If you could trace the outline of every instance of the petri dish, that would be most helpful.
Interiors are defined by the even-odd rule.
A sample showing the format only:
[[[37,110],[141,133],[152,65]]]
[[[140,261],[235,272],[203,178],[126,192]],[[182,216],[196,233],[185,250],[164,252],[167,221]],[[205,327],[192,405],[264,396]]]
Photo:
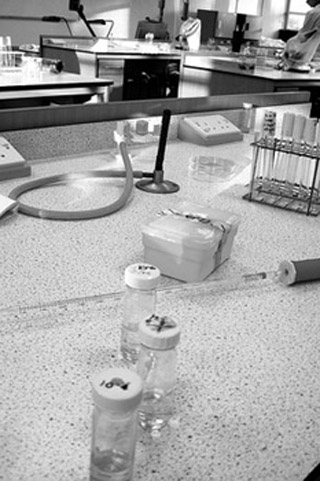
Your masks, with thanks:
[[[225,182],[231,179],[236,169],[236,164],[232,160],[220,157],[214,156],[195,156],[190,159],[189,164],[189,176],[197,180],[207,182]]]

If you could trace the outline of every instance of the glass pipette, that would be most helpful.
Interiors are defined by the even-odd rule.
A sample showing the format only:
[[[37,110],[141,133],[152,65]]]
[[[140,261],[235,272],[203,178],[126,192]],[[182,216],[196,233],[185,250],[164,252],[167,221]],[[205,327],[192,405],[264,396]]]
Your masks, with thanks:
[[[264,281],[270,281],[287,286],[302,282],[320,280],[320,258],[315,258],[298,261],[282,261],[279,265],[279,269],[272,271],[264,271],[245,274],[233,277],[232,279],[219,278],[191,283],[182,283],[172,286],[164,286],[158,288],[159,293],[164,292],[170,293],[187,291],[204,292],[214,292],[215,290],[222,289],[226,291],[230,291],[240,289],[246,286],[249,287],[257,282]],[[36,305],[16,306],[0,309],[0,312],[19,311],[19,312],[40,309],[46,309],[52,307],[60,307],[72,304],[84,304],[87,302],[98,302],[107,299],[117,299],[123,297],[124,291],[117,291],[104,294],[64,299]]]

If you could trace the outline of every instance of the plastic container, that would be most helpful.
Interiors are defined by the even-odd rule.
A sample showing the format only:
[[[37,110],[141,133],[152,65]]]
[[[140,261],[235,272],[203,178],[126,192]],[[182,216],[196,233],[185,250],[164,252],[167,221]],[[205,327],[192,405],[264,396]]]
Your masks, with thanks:
[[[217,210],[210,207],[191,203],[184,203],[176,209],[168,209],[159,217],[153,220],[142,228],[142,239],[144,247],[144,255],[145,261],[157,266],[164,275],[188,282],[197,282],[204,279],[230,257],[234,239],[240,222],[240,217],[232,212]]]
[[[120,348],[121,354],[121,358],[128,364],[134,365],[137,361],[140,348],[140,342],[138,332],[139,322],[149,317],[155,312],[156,302],[156,288],[159,282],[161,273],[158,268],[147,263],[137,263],[127,267],[125,271],[125,292],[123,300],[123,315],[121,331],[121,344]]]
[[[171,318],[154,315],[139,324],[139,330],[141,345],[137,367],[137,372],[141,376],[143,383],[143,398],[138,410],[139,414],[138,417],[140,426],[154,435],[157,435],[163,427],[167,425],[174,412],[173,399],[173,393],[176,383],[176,377],[177,355],[176,347],[180,338],[180,328]]]
[[[142,380],[137,374],[126,369],[109,369],[95,375],[92,382],[92,391],[94,403],[92,422],[92,439],[91,448],[90,481],[131,481],[133,473],[136,438],[137,416],[137,409],[142,397]]]
[[[227,182],[233,175],[236,169],[236,163],[231,160],[223,158],[216,156],[209,156],[198,155],[190,157],[189,166],[188,170],[189,176],[199,181],[219,183],[220,182]]]

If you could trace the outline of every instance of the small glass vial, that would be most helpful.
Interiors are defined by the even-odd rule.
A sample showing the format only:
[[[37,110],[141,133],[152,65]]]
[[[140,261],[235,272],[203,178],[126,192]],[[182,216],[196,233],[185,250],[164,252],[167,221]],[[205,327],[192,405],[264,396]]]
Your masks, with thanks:
[[[137,361],[140,348],[140,341],[138,332],[139,322],[149,317],[155,312],[156,300],[156,290],[160,277],[160,270],[156,267],[150,264],[144,263],[139,263],[128,266],[125,271],[125,280],[126,288],[123,303],[123,316],[121,332],[121,344],[120,349],[122,359],[129,365],[135,365]]]
[[[250,133],[251,131],[254,127],[254,114],[255,112],[253,108],[253,105],[249,103],[243,103],[242,105],[241,118],[241,124],[240,128],[243,133]]]
[[[138,417],[140,426],[154,434],[158,434],[161,429],[167,425],[173,414],[173,404],[172,396],[176,383],[176,374],[177,356],[176,347],[180,338],[180,329],[174,321],[167,317],[160,317],[153,314],[151,317],[143,321],[139,325],[139,334],[141,343],[141,347],[137,367],[137,372],[141,376],[143,383],[143,398],[139,408],[139,415]]]
[[[90,481],[128,481],[132,480],[136,440],[137,409],[142,397],[142,381],[136,373],[121,368],[105,370],[95,375],[92,382],[92,391],[94,403],[92,426],[91,460],[90,465]]]

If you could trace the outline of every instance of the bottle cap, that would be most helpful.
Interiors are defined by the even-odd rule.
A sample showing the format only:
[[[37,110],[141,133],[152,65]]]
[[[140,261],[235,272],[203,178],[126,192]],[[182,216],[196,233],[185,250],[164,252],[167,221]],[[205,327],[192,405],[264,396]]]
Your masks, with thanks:
[[[166,316],[161,317],[153,314],[153,315],[139,323],[139,334],[141,343],[147,347],[159,350],[164,350],[174,348],[178,344],[180,337],[180,329],[176,322]]]
[[[135,289],[148,290],[156,288],[158,284],[161,274],[159,269],[155,266],[150,264],[144,263],[136,263],[138,264],[133,264],[127,267],[125,271],[125,283],[130,287]]]
[[[92,393],[94,401],[99,407],[120,413],[134,410],[140,403],[142,396],[142,382],[140,376],[134,372],[124,368],[111,368],[95,374],[92,380]]]

